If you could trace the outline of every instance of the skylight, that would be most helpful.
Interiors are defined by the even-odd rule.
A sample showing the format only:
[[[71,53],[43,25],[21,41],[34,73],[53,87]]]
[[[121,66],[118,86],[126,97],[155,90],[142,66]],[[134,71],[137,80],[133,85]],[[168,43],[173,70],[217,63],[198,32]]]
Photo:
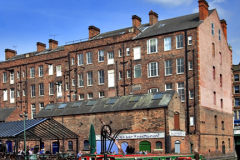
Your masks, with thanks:
[[[155,94],[153,98],[154,99],[161,99],[162,98],[164,94],[162,93],[157,93],[159,94]]]
[[[57,108],[60,109],[64,109],[67,104],[65,103],[63,104],[62,104]]]
[[[82,104],[82,100],[81,102],[75,102],[72,106],[72,108],[78,107]]]
[[[106,104],[114,104],[116,102],[117,98],[111,98],[111,100],[110,98]]]
[[[142,31],[146,30],[149,26],[146,26],[142,28]]]
[[[165,24],[161,24],[157,27],[159,28],[163,27]]]
[[[141,97],[142,96],[134,96],[128,101],[134,102],[138,102]]]
[[[49,105],[44,109],[47,110],[51,110],[52,109],[54,105]]]
[[[85,105],[90,106],[96,105],[94,104],[98,101],[96,100],[91,100]]]

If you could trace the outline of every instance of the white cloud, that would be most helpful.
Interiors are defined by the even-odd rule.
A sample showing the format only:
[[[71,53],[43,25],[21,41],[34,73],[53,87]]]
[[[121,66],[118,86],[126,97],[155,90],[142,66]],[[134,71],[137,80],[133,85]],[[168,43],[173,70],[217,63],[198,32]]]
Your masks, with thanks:
[[[182,5],[190,5],[191,4],[193,0],[148,0],[148,3],[150,1],[155,3],[159,3],[158,4],[166,6],[171,8],[174,7]]]

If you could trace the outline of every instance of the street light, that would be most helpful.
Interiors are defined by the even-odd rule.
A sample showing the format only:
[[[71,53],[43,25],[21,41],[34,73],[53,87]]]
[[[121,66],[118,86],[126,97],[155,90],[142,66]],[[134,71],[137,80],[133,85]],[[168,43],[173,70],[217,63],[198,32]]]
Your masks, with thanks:
[[[26,159],[26,139],[25,126],[25,117],[29,116],[25,113],[23,114],[18,115],[23,118],[24,124],[24,154],[25,152],[24,156],[25,158],[23,159]]]

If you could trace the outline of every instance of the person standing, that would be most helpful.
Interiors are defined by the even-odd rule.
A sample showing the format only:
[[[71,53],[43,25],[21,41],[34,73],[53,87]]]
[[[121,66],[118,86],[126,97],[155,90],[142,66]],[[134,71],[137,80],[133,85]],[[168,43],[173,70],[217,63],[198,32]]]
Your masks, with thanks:
[[[80,158],[82,154],[80,150],[78,154],[77,153],[77,158]]]

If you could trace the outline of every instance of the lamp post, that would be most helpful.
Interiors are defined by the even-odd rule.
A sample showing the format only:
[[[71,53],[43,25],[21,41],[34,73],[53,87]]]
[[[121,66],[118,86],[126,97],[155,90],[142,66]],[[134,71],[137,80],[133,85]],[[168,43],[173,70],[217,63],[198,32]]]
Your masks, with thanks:
[[[23,159],[27,159],[26,156],[26,139],[25,126],[25,117],[29,116],[28,115],[24,113],[25,114],[20,114],[19,116],[23,118],[24,124],[24,154],[25,152],[24,156],[25,158]]]

